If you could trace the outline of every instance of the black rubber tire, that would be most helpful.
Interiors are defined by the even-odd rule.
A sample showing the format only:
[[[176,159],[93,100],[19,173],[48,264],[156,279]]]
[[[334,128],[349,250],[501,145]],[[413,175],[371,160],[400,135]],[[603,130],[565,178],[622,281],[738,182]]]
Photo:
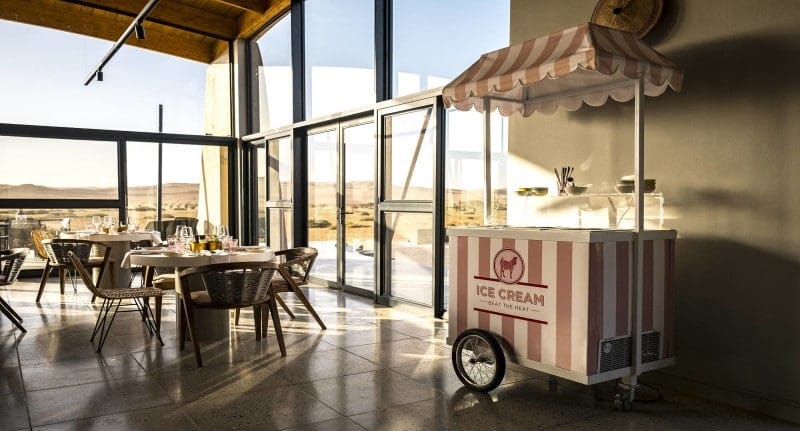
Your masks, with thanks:
[[[452,361],[455,372],[460,381],[467,387],[476,391],[487,392],[497,387],[502,381],[505,373],[506,365],[504,354],[499,343],[489,332],[478,329],[469,329],[459,334],[454,343],[452,353]],[[474,347],[481,347],[481,352],[475,360],[465,364],[464,359],[465,352],[471,352],[474,358]],[[479,371],[481,376],[472,375]],[[478,379],[475,377],[483,377]]]

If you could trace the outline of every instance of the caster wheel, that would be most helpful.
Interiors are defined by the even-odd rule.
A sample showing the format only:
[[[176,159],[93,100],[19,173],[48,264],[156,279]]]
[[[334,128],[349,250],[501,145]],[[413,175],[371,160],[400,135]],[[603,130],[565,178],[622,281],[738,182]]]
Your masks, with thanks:
[[[620,410],[624,412],[631,412],[633,405],[633,397],[631,391],[624,391],[626,392],[617,393],[614,400],[615,407]]]
[[[501,382],[504,376],[506,366],[503,352],[497,340],[488,332],[477,329],[470,329],[463,332],[456,338],[452,352],[452,362],[457,376],[466,387],[476,391],[487,392],[497,387]]]

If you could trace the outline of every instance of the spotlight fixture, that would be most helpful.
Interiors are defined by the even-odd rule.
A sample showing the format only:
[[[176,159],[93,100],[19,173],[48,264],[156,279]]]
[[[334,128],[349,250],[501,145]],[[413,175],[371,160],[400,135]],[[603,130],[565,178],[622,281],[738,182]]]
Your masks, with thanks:
[[[103,80],[103,74],[102,70],[98,70],[96,73],[96,79],[98,82],[102,82]]]
[[[146,38],[146,35],[145,30],[142,24],[138,22],[135,26],[135,35],[137,39],[142,40]]]

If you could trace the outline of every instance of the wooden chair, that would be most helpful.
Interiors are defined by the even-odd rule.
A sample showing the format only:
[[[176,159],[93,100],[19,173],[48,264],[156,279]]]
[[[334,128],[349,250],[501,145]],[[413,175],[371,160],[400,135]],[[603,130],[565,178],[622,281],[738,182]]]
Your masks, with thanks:
[[[39,303],[48,278],[53,269],[58,269],[61,294],[64,294],[66,277],[70,270],[76,269],[69,258],[69,252],[73,252],[78,259],[85,268],[98,268],[102,271],[107,263],[108,259],[103,257],[95,257],[91,256],[93,247],[102,247],[110,250],[107,245],[95,241],[76,239],[46,239],[41,241],[45,252],[48,258],[45,268],[43,272],[38,293],[35,301]],[[114,279],[113,272],[113,265],[111,265],[111,278]],[[73,280],[73,287],[76,290]]]
[[[25,248],[18,248],[14,249],[0,251],[0,285],[12,285],[17,279],[24,261],[29,253],[29,249]],[[11,306],[11,305],[0,296],[0,311],[19,329],[23,332],[27,332],[22,324],[23,319]]]
[[[103,346],[110,332],[110,329],[119,310],[123,300],[131,299],[136,307],[136,311],[140,312],[150,335],[155,334],[163,347],[164,344],[159,332],[155,325],[153,313],[145,302],[145,298],[155,297],[156,314],[160,316],[163,292],[158,289],[145,287],[141,288],[119,287],[101,289],[97,287],[90,274],[80,258],[74,251],[68,251],[67,253],[72,265],[76,270],[92,293],[103,300],[90,341],[94,341],[95,336],[99,333],[100,338],[98,342],[97,353],[101,352]],[[104,264],[108,262],[111,248],[103,244],[99,245],[104,248],[102,252]],[[98,284],[102,281],[105,265],[100,267],[100,274],[98,278]],[[113,308],[114,311],[109,321],[108,314]],[[135,310],[122,310],[126,312]]]
[[[255,316],[256,339],[266,334],[267,317],[271,313],[282,357],[286,356],[286,352],[271,283],[277,266],[270,262],[247,262],[245,263],[232,263],[216,264],[187,269],[181,272],[178,293],[182,306],[182,313],[179,328],[180,349],[185,348],[186,328],[194,347],[198,367],[202,367],[202,360],[194,318],[195,309],[201,308],[222,309],[230,309],[253,306]]]

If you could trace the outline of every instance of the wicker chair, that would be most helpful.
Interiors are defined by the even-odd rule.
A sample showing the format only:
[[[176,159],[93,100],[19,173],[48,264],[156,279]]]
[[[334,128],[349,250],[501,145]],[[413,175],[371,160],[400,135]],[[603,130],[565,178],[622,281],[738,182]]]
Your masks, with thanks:
[[[255,314],[256,339],[266,334],[268,316],[271,312],[282,357],[286,356],[286,352],[271,283],[277,266],[270,262],[249,262],[216,264],[187,269],[181,272],[178,294],[180,298],[183,312],[180,318],[179,332],[180,348],[185,348],[186,328],[193,343],[198,366],[202,368],[202,360],[194,318],[194,313],[196,308],[231,309],[252,306]]]
[[[95,337],[98,333],[100,338],[98,342],[97,353],[101,353],[102,348],[110,332],[110,329],[124,299],[132,299],[137,310],[122,310],[126,311],[136,311],[140,312],[146,327],[150,335],[156,335],[161,345],[164,345],[158,329],[155,325],[153,313],[145,302],[145,298],[154,297],[155,301],[156,314],[160,315],[163,291],[157,289],[145,287],[141,288],[120,287],[100,289],[96,286],[92,276],[82,262],[83,260],[73,251],[68,251],[67,254],[73,266],[81,277],[86,285],[93,294],[103,300],[90,341],[93,342]],[[109,262],[110,247],[100,244],[105,247],[103,254],[103,262]],[[98,278],[98,285],[102,279],[105,268],[104,264],[100,269],[100,274]],[[113,307],[114,311],[109,321],[108,315]]]
[[[98,268],[102,271],[106,265],[108,258],[104,257],[91,257],[92,248],[94,247],[100,250],[100,254],[104,253],[104,249],[110,249],[107,245],[95,241],[75,239],[44,239],[42,245],[48,258],[45,268],[43,272],[38,293],[35,301],[39,303],[48,278],[52,270],[57,268],[59,272],[60,292],[64,295],[64,290],[66,277],[69,271],[75,269],[69,257],[68,253],[73,252],[85,268]],[[114,279],[113,270],[113,265],[110,265],[111,274],[111,278]]]
[[[283,260],[278,266],[278,273],[280,277],[276,276],[273,280],[273,289],[276,293],[276,301],[293,320],[296,317],[278,294],[288,292],[294,293],[297,297],[323,330],[327,327],[309,302],[305,295],[299,287],[308,284],[310,273],[318,254],[316,249],[309,247],[298,247],[289,249],[277,251],[275,253],[276,258]],[[239,310],[236,310],[235,317],[235,323],[238,324]]]
[[[16,248],[16,249],[0,251],[0,285],[9,285],[15,282],[20,272],[23,262],[29,253],[29,249],[25,248]],[[27,332],[22,325],[23,318],[12,308],[10,304],[0,297],[0,311],[19,329],[23,332]]]

